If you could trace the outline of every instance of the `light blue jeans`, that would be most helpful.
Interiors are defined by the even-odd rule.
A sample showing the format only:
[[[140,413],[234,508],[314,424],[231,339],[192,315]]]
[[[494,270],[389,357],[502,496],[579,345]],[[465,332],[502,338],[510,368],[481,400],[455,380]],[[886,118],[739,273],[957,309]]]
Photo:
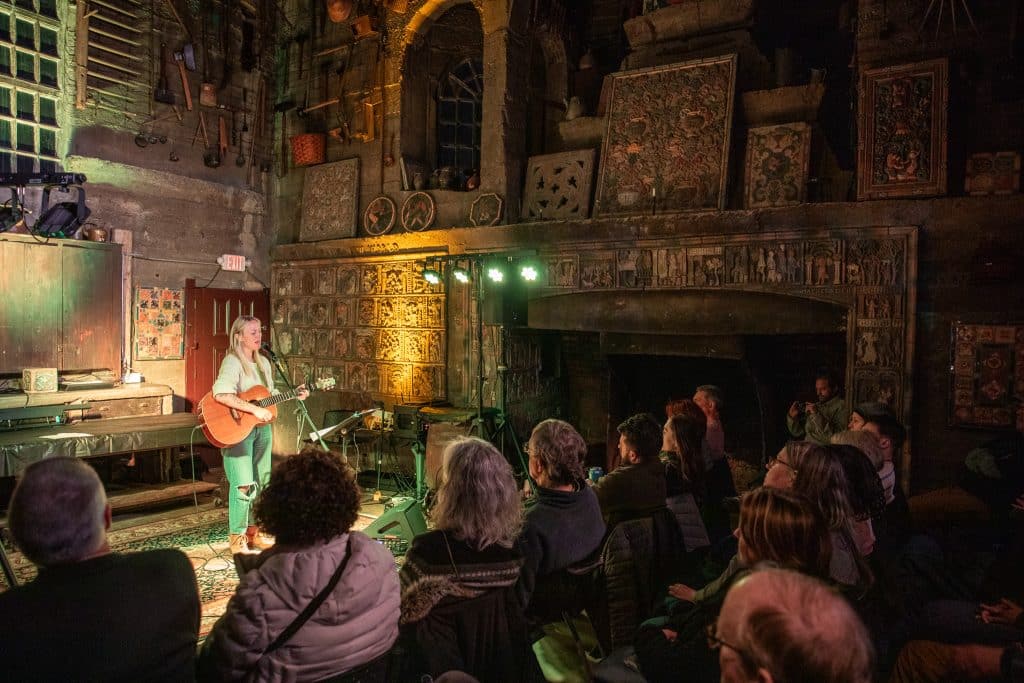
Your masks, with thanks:
[[[268,481],[271,469],[272,433],[271,424],[256,427],[242,442],[231,447],[222,449],[223,463],[229,486],[228,504],[229,514],[229,534],[244,534],[250,522],[250,510],[258,492]]]

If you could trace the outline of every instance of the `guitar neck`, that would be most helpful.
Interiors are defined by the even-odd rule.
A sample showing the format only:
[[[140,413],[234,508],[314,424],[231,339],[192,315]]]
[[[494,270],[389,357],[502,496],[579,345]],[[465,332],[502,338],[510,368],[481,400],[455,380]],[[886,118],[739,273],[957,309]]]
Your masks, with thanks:
[[[259,407],[266,407],[280,403],[295,398],[297,395],[297,390],[290,390],[279,394],[275,394],[252,402]]]

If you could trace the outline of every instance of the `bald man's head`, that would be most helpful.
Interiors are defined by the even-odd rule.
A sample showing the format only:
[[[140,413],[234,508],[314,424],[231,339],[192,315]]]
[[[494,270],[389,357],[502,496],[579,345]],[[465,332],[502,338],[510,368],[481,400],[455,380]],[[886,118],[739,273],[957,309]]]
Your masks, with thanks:
[[[728,593],[717,622],[717,635],[721,643],[720,658],[723,683],[744,683],[750,681],[770,683],[869,683],[872,678],[872,646],[863,624],[846,601],[820,581],[789,570],[766,569],[757,571],[735,584]]]

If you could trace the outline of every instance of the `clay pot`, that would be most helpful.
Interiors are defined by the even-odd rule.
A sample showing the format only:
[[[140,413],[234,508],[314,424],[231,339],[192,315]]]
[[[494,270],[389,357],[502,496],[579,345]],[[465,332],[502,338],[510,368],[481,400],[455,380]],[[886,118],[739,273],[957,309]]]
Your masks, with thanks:
[[[106,242],[108,238],[108,232],[106,229],[97,227],[91,227],[84,230],[85,240],[97,242]]]

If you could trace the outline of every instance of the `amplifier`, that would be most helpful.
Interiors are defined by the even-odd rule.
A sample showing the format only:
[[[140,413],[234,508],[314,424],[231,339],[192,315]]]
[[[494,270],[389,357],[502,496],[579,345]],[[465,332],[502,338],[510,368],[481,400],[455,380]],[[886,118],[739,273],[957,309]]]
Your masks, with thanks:
[[[396,404],[393,406],[394,428],[393,434],[398,438],[415,440],[419,438],[422,429],[419,411],[425,404],[419,403],[414,403],[410,404]]]
[[[58,381],[57,368],[25,368],[22,372],[22,391],[27,394],[56,392],[58,389]]]

